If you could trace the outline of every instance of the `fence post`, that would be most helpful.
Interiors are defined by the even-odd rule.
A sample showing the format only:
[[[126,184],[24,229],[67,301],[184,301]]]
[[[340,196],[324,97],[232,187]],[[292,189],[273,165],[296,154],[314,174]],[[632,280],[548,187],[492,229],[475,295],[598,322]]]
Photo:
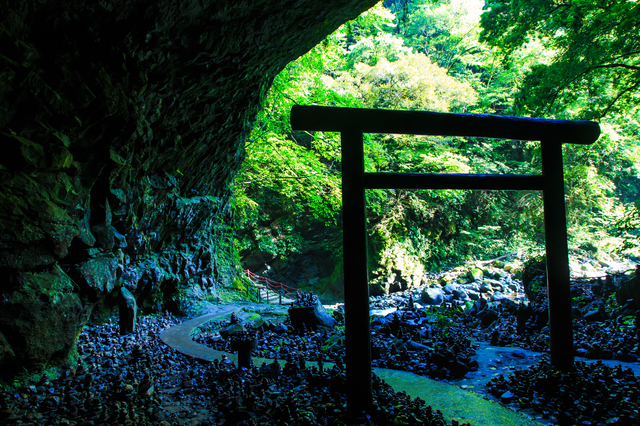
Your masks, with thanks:
[[[279,305],[282,305],[282,294],[281,292],[277,293],[279,294]]]

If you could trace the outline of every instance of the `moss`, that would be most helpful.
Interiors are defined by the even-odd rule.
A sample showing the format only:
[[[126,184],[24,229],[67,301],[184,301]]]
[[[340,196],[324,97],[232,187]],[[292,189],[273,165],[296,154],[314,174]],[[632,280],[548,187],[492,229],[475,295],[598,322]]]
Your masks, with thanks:
[[[276,311],[278,310],[266,308],[266,310],[256,310],[248,307],[244,307],[241,309],[245,312],[250,313],[255,313],[261,315],[259,316],[264,316],[268,315],[269,316],[284,317],[288,317],[288,312]]]
[[[263,317],[260,314],[256,313],[255,313],[246,318],[246,321],[252,321],[257,320]]]
[[[494,402],[486,400],[481,396],[472,392],[461,389],[457,386],[423,378],[407,372],[382,369],[375,369],[375,372],[397,392],[404,391],[413,398],[421,398],[435,410],[441,411],[445,417],[479,426],[503,425],[508,426],[532,426],[539,423],[529,419],[523,414],[515,412]]]
[[[246,291],[247,287],[245,282],[244,281],[241,277],[236,277],[233,281],[233,288],[240,291]]]

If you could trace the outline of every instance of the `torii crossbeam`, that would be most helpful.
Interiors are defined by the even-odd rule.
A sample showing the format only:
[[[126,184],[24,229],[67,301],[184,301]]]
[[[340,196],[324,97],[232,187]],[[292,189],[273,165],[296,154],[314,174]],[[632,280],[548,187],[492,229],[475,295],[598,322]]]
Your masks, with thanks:
[[[571,121],[502,116],[343,108],[295,105],[291,110],[291,123],[293,130],[340,132],[342,153],[342,198],[343,226],[347,401],[348,411],[356,413],[368,409],[372,403],[372,378],[369,315],[369,296],[366,258],[367,244],[365,209],[365,189],[409,189],[541,190],[543,194],[545,238],[547,260],[547,283],[549,302],[551,364],[560,370],[569,370],[574,362],[571,314],[570,274],[568,260],[567,229],[565,211],[562,148],[563,143],[588,145],[596,141],[600,133],[599,124],[587,121]],[[542,175],[405,174],[397,173],[364,173],[363,133],[381,133],[481,137],[541,141]]]

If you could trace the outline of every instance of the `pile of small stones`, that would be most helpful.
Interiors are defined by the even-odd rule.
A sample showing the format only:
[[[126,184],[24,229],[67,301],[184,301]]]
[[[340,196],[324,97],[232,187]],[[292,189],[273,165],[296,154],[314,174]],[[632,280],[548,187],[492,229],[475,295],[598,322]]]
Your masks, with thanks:
[[[407,371],[437,379],[457,379],[469,372],[477,370],[478,364],[473,358],[475,349],[469,330],[462,325],[457,325],[455,319],[462,312],[454,309],[431,308],[429,309],[405,309],[397,311],[385,317],[377,316],[371,321],[372,340],[374,355],[372,366]],[[335,329],[301,334],[296,334],[287,322],[275,325],[267,322],[254,329],[250,324],[243,324],[258,340],[258,346],[253,352],[253,356],[272,359],[285,359],[293,354],[304,357],[307,361],[318,361],[341,362],[344,356],[344,328],[343,315],[339,314],[335,316],[341,321]],[[220,351],[231,352],[230,339],[223,338],[217,331],[225,327],[224,321],[203,326],[194,336],[195,341]]]
[[[576,350],[575,355],[593,359],[610,359],[628,362],[634,362],[638,360],[638,339],[637,330],[634,325],[622,322],[618,319],[611,319],[595,322],[590,322],[583,319],[574,318],[572,322],[573,326],[573,334]],[[487,341],[496,346],[516,346],[526,349],[539,352],[549,352],[549,327],[545,325],[540,330],[523,333],[517,333],[515,319],[505,316],[498,319],[483,336]]]
[[[469,329],[457,321],[460,311],[437,308],[427,309],[399,310],[385,317],[375,317],[371,324],[373,347],[380,349],[377,358],[373,360],[373,365],[378,367],[404,370],[437,379],[459,379],[469,372],[477,370],[479,364],[473,358],[476,351]]]
[[[572,294],[579,294],[582,299],[586,300],[584,306],[573,306],[572,325],[575,351],[575,355],[593,359],[610,359],[628,362],[638,361],[640,336],[635,308],[628,306],[605,309],[602,298],[591,294],[588,299],[580,293],[583,285],[573,285]],[[479,301],[464,315],[464,319],[469,327],[474,328],[478,331],[477,336],[495,346],[516,346],[533,351],[549,352],[548,306],[546,293],[540,293],[534,303],[517,303],[507,300],[481,307]]]
[[[502,375],[492,379],[487,385],[489,392],[496,398],[515,409],[531,409],[541,414],[543,418],[559,425],[635,425],[640,424],[639,408],[640,380],[629,368],[623,369],[620,365],[611,368],[600,361],[589,363],[578,361],[570,372],[566,373],[554,369],[550,365],[549,358],[545,359],[525,370],[516,370],[506,378]]]
[[[298,424],[313,425],[326,424],[359,425],[406,424],[443,425],[458,423],[445,421],[439,412],[435,412],[420,399],[412,399],[404,393],[397,393],[377,377],[373,377],[374,407],[368,412],[348,416],[345,407],[345,376],[338,366],[326,371],[305,367],[302,358],[292,356],[281,371],[279,364],[266,364],[248,369],[240,368],[228,361],[201,362],[181,355],[160,341],[158,336],[162,330],[179,322],[172,316],[140,317],[134,334],[120,337],[115,322],[86,327],[79,337],[78,350],[80,361],[77,367],[64,369],[54,377],[44,376],[38,380],[4,388],[0,394],[0,425],[173,425],[275,425]]]

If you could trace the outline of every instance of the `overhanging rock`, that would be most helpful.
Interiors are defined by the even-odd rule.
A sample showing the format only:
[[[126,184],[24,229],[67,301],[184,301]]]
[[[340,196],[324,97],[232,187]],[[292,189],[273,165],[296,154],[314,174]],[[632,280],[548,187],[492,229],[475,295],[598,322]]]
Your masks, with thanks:
[[[375,4],[378,0],[275,0],[250,2],[177,0],[0,0],[0,141],[4,149],[0,163],[0,264],[4,277],[0,290],[15,316],[0,316],[2,343],[1,371],[13,361],[29,369],[65,358],[75,343],[75,337],[94,307],[110,291],[119,291],[124,277],[136,277],[125,284],[139,300],[145,299],[141,309],[156,307],[177,290],[204,283],[211,286],[232,280],[236,271],[227,248],[217,246],[224,236],[232,178],[243,158],[243,140],[275,75],[290,61],[305,53],[340,25]],[[34,328],[22,327],[17,320],[28,314],[40,292],[38,282],[51,283],[52,294],[37,301],[41,316],[33,316]],[[61,338],[60,344],[35,348],[24,342],[38,342],[30,330],[39,329]],[[74,314],[61,322],[43,320],[57,314],[61,306]],[[112,270],[85,267],[101,260]]]

